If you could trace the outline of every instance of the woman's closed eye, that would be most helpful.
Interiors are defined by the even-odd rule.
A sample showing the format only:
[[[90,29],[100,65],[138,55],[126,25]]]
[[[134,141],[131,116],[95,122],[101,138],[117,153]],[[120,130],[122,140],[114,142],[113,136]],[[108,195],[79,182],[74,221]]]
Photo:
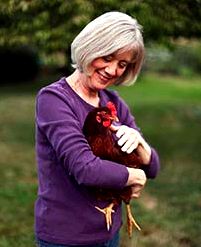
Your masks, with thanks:
[[[105,62],[109,62],[112,61],[113,57],[112,55],[108,55],[103,57],[102,57]]]
[[[126,68],[128,66],[128,62],[122,61],[124,62],[120,62],[119,65],[120,68]]]

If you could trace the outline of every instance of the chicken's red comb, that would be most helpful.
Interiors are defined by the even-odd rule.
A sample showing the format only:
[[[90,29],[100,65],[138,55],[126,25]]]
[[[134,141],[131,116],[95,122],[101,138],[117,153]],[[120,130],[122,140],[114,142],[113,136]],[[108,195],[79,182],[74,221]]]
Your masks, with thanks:
[[[115,106],[114,103],[113,104],[110,100],[107,104],[107,106],[110,110],[113,116],[116,116],[117,115],[117,111]]]

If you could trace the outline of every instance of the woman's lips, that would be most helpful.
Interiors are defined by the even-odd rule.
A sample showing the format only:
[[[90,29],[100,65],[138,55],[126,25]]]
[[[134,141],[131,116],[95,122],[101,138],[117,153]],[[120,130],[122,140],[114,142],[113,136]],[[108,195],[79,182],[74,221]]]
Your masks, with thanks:
[[[99,77],[102,81],[107,82],[112,79],[113,79],[113,77],[109,77],[99,72],[97,72],[99,76]]]

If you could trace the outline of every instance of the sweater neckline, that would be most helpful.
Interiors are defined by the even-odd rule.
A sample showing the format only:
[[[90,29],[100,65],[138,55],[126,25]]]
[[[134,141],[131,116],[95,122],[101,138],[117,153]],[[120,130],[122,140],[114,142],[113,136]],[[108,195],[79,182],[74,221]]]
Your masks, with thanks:
[[[81,101],[86,105],[92,109],[96,108],[96,107],[86,101],[75,92],[75,90],[73,90],[73,89],[69,84],[66,78],[64,77],[63,76],[62,80],[64,84],[64,88],[65,87],[72,92],[75,97],[79,99],[79,101]],[[101,89],[98,93],[99,94],[100,102],[99,100],[99,105],[102,106],[104,105],[102,91]]]

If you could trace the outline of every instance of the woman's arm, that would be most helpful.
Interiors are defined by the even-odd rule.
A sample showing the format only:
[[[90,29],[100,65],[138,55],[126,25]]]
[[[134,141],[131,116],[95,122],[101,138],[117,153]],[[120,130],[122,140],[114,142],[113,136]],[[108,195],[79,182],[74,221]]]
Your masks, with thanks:
[[[160,162],[159,157],[157,152],[153,147],[149,145],[144,138],[140,129],[136,124],[135,118],[134,117],[131,113],[126,103],[117,95],[117,96],[119,100],[116,102],[118,111],[118,116],[122,125],[121,128],[115,126],[113,130],[117,131],[116,133],[118,140],[119,145],[121,146],[123,151],[127,151],[129,153],[133,151],[133,150],[137,148],[137,151],[141,157],[142,161],[142,163],[145,165],[141,168],[145,171],[147,178],[155,178],[157,175],[159,171],[160,167]]]
[[[45,136],[48,141],[51,148],[53,149],[58,163],[65,167],[66,170],[69,175],[74,177],[78,184],[82,184],[88,186],[92,186],[104,188],[121,189],[125,186],[128,178],[128,170],[123,166],[114,162],[102,160],[98,157],[94,156],[86,139],[82,132],[82,125],[79,121],[75,113],[73,112],[71,104],[67,102],[66,96],[59,92],[50,88],[41,91],[37,98],[36,115],[36,121],[37,127]],[[39,158],[43,159],[44,151],[39,149],[38,154]]]

